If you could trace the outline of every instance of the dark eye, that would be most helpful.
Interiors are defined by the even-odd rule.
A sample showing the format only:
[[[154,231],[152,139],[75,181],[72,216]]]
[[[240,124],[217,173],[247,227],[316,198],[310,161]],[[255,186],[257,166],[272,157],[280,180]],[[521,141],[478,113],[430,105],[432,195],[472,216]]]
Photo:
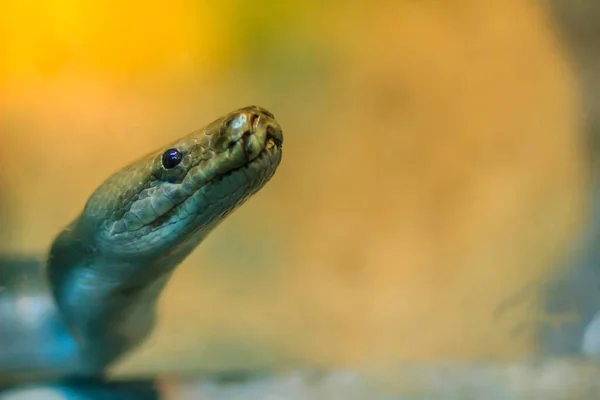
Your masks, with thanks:
[[[162,160],[163,167],[166,169],[171,169],[175,167],[180,164],[181,161],[183,156],[182,155],[177,149],[169,149],[163,153]]]

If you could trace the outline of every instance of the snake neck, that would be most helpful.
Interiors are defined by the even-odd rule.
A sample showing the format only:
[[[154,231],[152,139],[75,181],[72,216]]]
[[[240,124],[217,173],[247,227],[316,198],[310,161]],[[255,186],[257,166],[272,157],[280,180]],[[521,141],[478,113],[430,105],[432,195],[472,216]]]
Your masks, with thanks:
[[[181,246],[175,251],[155,260],[135,259],[112,259],[99,253],[87,242],[78,225],[80,221],[75,221],[57,237],[51,248],[47,266],[47,274],[53,295],[62,317],[67,327],[80,347],[81,371],[96,372],[103,370],[123,353],[140,343],[148,336],[155,324],[156,308],[159,297],[174,269],[199,243],[204,235],[196,237]]]

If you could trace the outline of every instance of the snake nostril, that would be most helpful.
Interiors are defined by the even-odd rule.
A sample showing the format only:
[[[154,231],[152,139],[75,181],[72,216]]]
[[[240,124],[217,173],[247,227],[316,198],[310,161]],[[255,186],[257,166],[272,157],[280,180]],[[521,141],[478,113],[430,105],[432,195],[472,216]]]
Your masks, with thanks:
[[[260,119],[260,116],[257,114],[253,114],[250,120],[252,129],[255,130],[256,130]]]

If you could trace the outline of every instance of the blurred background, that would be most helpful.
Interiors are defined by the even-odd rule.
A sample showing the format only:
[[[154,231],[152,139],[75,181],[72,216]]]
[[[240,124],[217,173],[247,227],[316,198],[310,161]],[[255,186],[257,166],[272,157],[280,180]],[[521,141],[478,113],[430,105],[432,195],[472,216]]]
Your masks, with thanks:
[[[276,176],[259,194],[221,225],[177,271],[160,301],[159,325],[148,342],[113,368],[116,376],[202,371],[352,368],[362,370],[403,362],[510,361],[542,353],[572,354],[579,348],[583,329],[600,306],[599,284],[588,251],[594,227],[594,148],[590,127],[593,96],[581,89],[592,58],[597,21],[581,2],[487,1],[472,0],[355,2],[200,0],[126,2],[113,1],[20,1],[0,5],[0,253],[44,256],[56,234],[79,213],[89,195],[108,175],[137,158],[237,108],[257,103],[273,112],[285,131],[284,158]],[[590,29],[575,33],[571,28],[584,26],[576,16],[587,17]]]

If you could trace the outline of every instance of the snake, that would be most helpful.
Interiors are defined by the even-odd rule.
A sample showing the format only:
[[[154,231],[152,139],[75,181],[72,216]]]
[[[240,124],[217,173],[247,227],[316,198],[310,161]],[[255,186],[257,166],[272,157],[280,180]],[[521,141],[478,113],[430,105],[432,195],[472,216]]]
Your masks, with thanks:
[[[103,373],[125,354],[142,344],[152,332],[157,320],[157,306],[160,296],[176,268],[218,225],[256,193],[273,177],[281,161],[283,144],[282,129],[272,113],[260,106],[249,106],[231,112],[195,131],[138,159],[111,175],[93,191],[79,215],[58,234],[52,243],[41,275],[45,281],[56,318],[51,321],[61,329],[50,328],[47,322],[35,329],[44,331],[45,346],[68,341],[70,350],[53,357],[46,369],[63,375],[92,376]],[[10,349],[10,343],[2,343],[3,329],[26,330],[30,328],[10,320],[10,325],[0,329],[0,346]],[[5,368],[0,357],[0,372]]]

